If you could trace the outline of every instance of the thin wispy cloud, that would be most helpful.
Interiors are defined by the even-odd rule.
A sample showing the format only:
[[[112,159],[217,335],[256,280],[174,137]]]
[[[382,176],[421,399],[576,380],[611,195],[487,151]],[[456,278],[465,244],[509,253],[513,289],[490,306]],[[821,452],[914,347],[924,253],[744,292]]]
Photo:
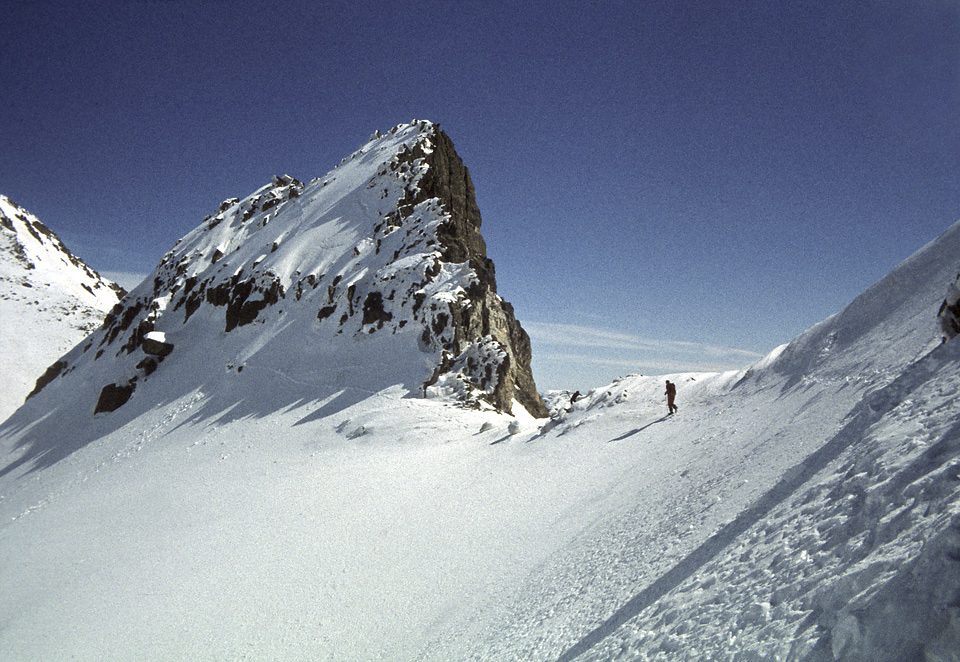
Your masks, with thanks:
[[[743,365],[720,362],[713,362],[692,360],[686,361],[653,358],[649,359],[626,360],[596,357],[583,354],[540,353],[535,355],[535,361],[564,363],[614,369],[624,374],[631,373],[644,373],[657,374],[671,372],[720,372],[741,367]]]
[[[756,360],[763,355],[753,351],[694,342],[656,339],[589,326],[553,323],[527,322],[524,327],[533,340],[539,343],[560,346],[620,350],[638,352],[655,352],[667,354],[686,353],[694,353],[704,356],[737,358],[743,360]]]
[[[533,345],[534,369],[553,376],[549,388],[568,388],[609,383],[615,375],[639,374],[652,375],[683,373],[719,372],[741,369],[763,357],[759,353],[743,349],[696,342],[658,339],[585,324],[523,322]]]

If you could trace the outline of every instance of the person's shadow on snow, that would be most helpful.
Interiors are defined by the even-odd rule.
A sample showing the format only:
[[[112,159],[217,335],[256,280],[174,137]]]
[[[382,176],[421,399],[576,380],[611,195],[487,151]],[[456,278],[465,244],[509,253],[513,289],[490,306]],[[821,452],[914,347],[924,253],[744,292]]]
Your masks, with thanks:
[[[641,432],[656,424],[667,420],[670,415],[664,415],[664,416],[651,422],[644,426],[630,431],[620,436],[610,440],[608,443],[610,443],[623,440]]]

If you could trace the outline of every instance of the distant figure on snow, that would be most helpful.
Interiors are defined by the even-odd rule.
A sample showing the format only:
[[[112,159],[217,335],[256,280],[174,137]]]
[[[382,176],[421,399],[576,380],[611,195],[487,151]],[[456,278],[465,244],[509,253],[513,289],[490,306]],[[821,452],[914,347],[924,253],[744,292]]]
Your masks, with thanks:
[[[668,415],[671,415],[679,409],[675,404],[676,386],[668,380],[666,382],[666,389],[665,393],[667,397],[668,411]]]
[[[567,413],[571,413],[574,409],[573,404],[575,403],[582,397],[580,392],[576,391],[571,397],[569,406],[566,410]]]

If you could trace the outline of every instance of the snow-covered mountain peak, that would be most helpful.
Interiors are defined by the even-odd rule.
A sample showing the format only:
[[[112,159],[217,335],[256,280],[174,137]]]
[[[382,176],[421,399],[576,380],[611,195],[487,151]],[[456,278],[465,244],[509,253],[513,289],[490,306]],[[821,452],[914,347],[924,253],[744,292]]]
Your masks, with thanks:
[[[215,213],[177,243],[163,259],[156,271],[135,294],[151,287],[155,293],[185,285],[191,278],[216,284],[233,279],[238,273],[270,274],[284,292],[328,274],[344,277],[365,257],[370,247],[397,229],[398,205],[428,166],[412,157],[416,145],[430,145],[429,133],[437,128],[424,121],[397,127],[386,136],[369,141],[323,178],[317,178],[305,185],[288,175],[276,178],[247,197],[226,199]],[[434,224],[440,223],[439,211],[435,210]]]
[[[70,252],[60,239],[35,216],[4,196],[0,196],[0,371],[4,380],[0,397],[0,420],[4,420],[22,404],[48,366],[101,324],[105,313],[115,306],[124,292],[120,287],[103,278]]]
[[[142,406],[223,377],[226,366],[233,367],[240,382],[255,370],[272,374],[276,380],[302,385],[303,397],[349,389],[368,393],[399,384],[415,395],[453,397],[460,402],[512,412],[515,402],[537,417],[546,413],[530,374],[530,341],[513,316],[512,308],[497,295],[493,265],[487,257],[471,181],[449,138],[433,123],[416,121],[372,138],[325,176],[304,184],[289,175],[277,177],[247,197],[227,199],[165,255],[154,272],[109,314],[103,326],[47,376],[59,394],[50,398],[83,398],[88,413],[116,411],[137,391]],[[163,355],[144,342],[150,333],[163,335]],[[73,391],[71,372],[97,387]]]
[[[28,286],[47,285],[60,289],[63,293],[74,297],[85,305],[108,311],[124,293],[119,286],[103,278],[70,252],[59,238],[32,214],[5,196],[0,195],[0,278],[11,281],[29,282]]]

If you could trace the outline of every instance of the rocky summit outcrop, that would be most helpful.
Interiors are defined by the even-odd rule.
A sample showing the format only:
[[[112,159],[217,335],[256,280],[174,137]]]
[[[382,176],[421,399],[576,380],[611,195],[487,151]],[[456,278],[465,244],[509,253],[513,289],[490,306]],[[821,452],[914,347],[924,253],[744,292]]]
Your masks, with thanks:
[[[494,265],[487,256],[473,184],[449,137],[433,123],[416,121],[372,138],[331,172],[306,184],[290,176],[278,177],[246,198],[230,198],[164,256],[154,273],[110,312],[102,328],[62,361],[61,369],[47,382],[54,385],[79,371],[101,388],[94,407],[99,413],[116,410],[141,393],[140,386],[171,372],[173,365],[190,366],[194,372],[210,370],[210,356],[230,356],[229,366],[252,365],[290,383],[374,392],[400,382],[414,395],[450,398],[468,406],[490,406],[511,414],[516,402],[535,417],[548,415],[532,378],[530,342],[509,304],[498,295]]]
[[[446,373],[459,362],[459,370],[479,384],[495,384],[489,394],[490,400],[499,408],[509,412],[514,397],[532,414],[542,417],[549,414],[537,391],[531,372],[531,349],[529,337],[516,319],[512,306],[497,295],[494,263],[486,256],[486,246],[480,231],[481,217],[469,172],[456,152],[452,140],[436,127],[430,142],[417,144],[403,157],[411,164],[421,160],[428,166],[415,189],[410,189],[397,209],[401,214],[431,200],[438,200],[450,218],[436,228],[442,260],[449,263],[467,263],[478,279],[467,291],[468,296],[450,307],[450,325],[453,331],[452,341],[444,344],[445,355],[435,375]],[[506,354],[495,360],[481,361],[472,356],[462,357],[479,339],[489,352]]]

